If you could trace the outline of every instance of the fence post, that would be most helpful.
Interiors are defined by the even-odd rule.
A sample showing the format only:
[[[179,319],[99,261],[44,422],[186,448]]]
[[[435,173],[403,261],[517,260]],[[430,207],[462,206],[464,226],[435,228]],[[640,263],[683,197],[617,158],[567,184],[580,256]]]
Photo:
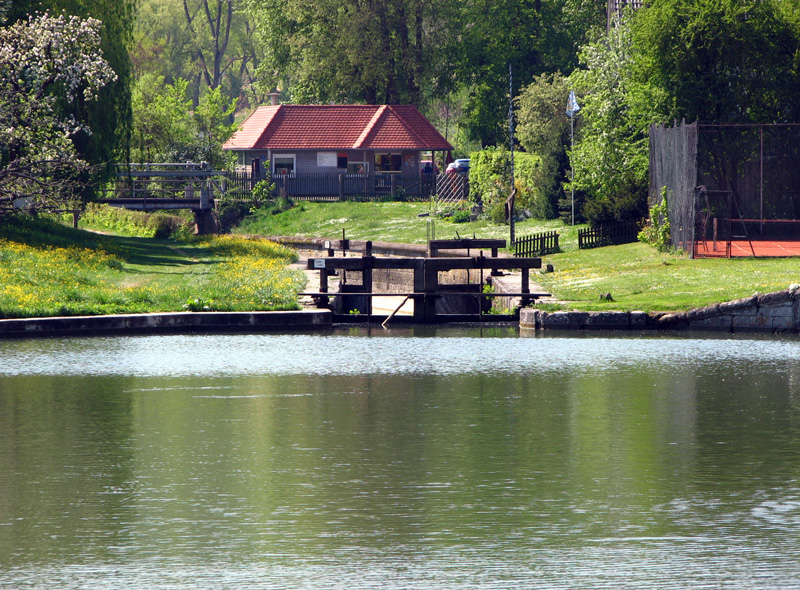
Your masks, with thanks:
[[[339,200],[342,201],[344,200],[344,174],[339,173],[338,178],[338,190]]]

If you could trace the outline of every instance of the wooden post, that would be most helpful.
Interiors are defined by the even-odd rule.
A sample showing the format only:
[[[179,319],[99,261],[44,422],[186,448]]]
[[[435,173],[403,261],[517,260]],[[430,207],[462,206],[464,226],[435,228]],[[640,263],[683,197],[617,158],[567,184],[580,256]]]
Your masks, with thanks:
[[[374,258],[370,255],[367,255],[362,258],[363,262],[362,273],[362,290],[365,294],[366,307],[365,311],[369,317],[372,315],[372,299],[373,267]]]
[[[430,260],[423,260],[423,290],[424,294],[423,299],[423,315],[425,323],[434,323],[436,318],[436,298],[435,294],[438,284],[438,267]]]
[[[421,258],[416,258],[413,272],[413,291],[416,293],[424,293],[425,289],[425,259]],[[414,301],[414,312],[413,316],[415,321],[420,322],[424,322],[426,317],[425,310],[425,296],[417,296]]]
[[[521,293],[530,293],[529,268],[526,267],[521,269]],[[531,298],[523,296],[521,299],[521,306],[526,307],[529,303]]]
[[[320,293],[328,293],[328,269],[324,267],[320,269],[320,276],[319,280],[320,286]],[[326,296],[322,296],[317,303],[318,307],[328,307],[329,303],[329,298]]]
[[[342,201],[344,200],[344,174],[339,174],[338,177],[338,186],[339,200]]]

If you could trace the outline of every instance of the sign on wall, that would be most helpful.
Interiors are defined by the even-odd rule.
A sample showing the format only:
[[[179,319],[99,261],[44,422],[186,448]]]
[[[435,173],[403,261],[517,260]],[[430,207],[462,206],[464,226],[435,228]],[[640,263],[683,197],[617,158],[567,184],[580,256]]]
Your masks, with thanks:
[[[317,167],[324,167],[337,168],[337,152],[317,152]]]

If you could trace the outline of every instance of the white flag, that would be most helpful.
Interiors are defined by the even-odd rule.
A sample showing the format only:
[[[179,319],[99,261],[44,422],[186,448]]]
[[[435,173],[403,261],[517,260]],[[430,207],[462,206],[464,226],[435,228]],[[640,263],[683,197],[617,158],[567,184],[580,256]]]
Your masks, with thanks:
[[[580,108],[577,102],[574,91],[570,91],[566,112],[567,115],[571,117],[580,110]]]

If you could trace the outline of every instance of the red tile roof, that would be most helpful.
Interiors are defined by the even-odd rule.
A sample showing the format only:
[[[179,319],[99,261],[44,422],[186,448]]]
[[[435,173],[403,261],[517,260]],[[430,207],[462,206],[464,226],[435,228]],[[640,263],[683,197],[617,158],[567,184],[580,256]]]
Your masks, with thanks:
[[[387,150],[392,149],[425,150],[453,150],[452,146],[445,139],[415,107],[410,105],[279,105],[259,107],[245,120],[237,132],[223,145],[224,149],[232,150],[277,149],[283,150],[316,149],[336,150],[353,149]]]

